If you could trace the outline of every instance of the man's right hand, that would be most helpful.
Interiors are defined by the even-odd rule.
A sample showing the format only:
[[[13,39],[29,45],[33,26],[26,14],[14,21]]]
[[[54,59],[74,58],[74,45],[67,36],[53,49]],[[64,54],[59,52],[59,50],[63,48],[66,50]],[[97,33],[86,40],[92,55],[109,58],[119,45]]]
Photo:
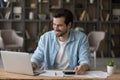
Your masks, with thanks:
[[[34,62],[30,63],[32,64],[33,71],[34,70],[38,67],[37,66]]]

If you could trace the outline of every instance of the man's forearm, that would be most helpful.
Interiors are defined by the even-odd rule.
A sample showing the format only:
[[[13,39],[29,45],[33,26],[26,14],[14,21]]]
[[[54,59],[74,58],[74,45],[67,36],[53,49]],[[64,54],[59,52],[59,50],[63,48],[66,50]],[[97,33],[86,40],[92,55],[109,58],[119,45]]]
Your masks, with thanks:
[[[89,68],[88,64],[80,64],[85,67],[82,68],[86,71],[90,69]]]

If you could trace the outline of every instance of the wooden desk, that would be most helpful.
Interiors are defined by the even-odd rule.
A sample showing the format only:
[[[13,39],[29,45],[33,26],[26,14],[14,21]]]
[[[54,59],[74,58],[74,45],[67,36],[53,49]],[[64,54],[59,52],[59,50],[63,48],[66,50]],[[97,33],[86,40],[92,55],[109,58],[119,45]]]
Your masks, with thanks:
[[[92,79],[87,79],[85,78],[86,79],[82,78],[66,77],[56,77],[58,76],[54,77],[49,77],[37,76],[33,76],[18,74],[5,72],[3,69],[0,69],[0,79],[3,79],[1,80],[6,79],[8,80],[13,79],[21,79],[19,80],[24,79],[29,79],[33,80],[31,79],[35,80],[39,79],[44,80],[49,80],[47,79],[52,80],[58,80],[56,79],[69,80],[67,79],[72,80],[120,80],[120,69],[119,71],[115,71],[117,72],[113,75],[112,75],[105,79],[96,78]]]

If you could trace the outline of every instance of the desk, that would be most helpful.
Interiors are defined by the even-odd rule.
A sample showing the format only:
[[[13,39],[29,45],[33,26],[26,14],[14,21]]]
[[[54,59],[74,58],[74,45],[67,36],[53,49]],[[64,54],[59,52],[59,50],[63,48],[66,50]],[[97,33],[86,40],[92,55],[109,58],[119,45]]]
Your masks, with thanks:
[[[115,72],[115,74],[108,77],[109,78],[103,79],[98,78],[90,79],[92,78],[88,79],[84,78],[86,79],[81,78],[83,79],[79,78],[71,77],[56,77],[58,76],[54,77],[50,77],[38,76],[36,76],[24,75],[20,74],[10,73],[6,72],[2,69],[0,69],[0,79],[3,79],[1,80],[6,79],[8,80],[13,79],[21,79],[19,80],[24,79],[29,79],[33,80],[31,79],[35,80],[39,79],[44,80],[48,80],[46,79],[53,80],[61,79],[64,80],[69,80],[67,79],[72,80],[120,80],[120,70]]]

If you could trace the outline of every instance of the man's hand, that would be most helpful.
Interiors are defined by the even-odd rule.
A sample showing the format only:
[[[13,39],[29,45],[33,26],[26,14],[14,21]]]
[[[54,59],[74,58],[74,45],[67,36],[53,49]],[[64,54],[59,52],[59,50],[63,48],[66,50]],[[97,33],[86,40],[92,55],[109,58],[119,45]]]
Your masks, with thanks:
[[[34,62],[30,63],[32,64],[33,71],[34,70],[38,67],[37,66]]]
[[[89,68],[88,69],[88,64],[82,64],[80,65],[75,67],[74,70],[76,74],[85,74],[85,73]]]

